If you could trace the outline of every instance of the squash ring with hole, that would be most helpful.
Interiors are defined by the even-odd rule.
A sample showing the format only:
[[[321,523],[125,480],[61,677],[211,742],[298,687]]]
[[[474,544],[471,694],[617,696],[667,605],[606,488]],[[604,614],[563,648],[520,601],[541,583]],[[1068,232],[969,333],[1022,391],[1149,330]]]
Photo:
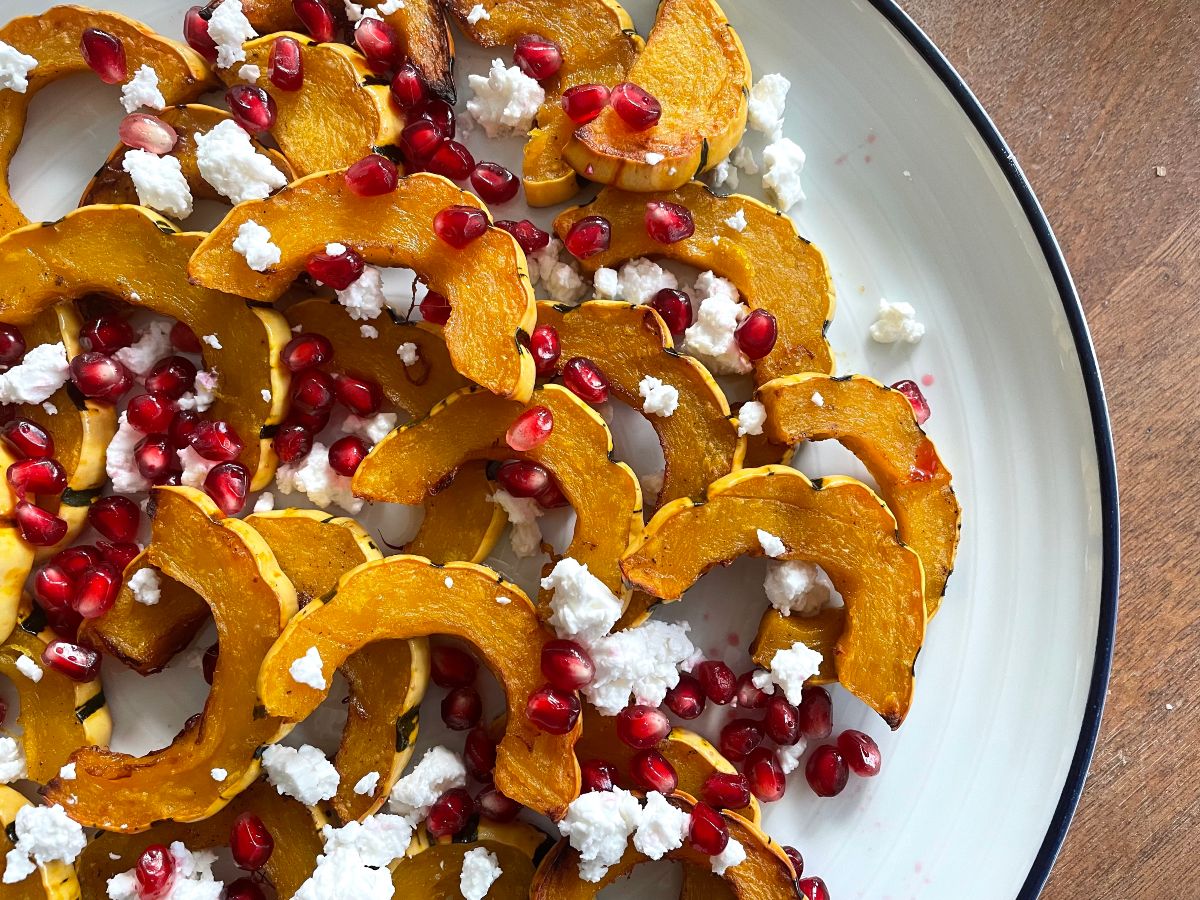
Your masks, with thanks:
[[[77,878],[75,866],[58,861],[37,865],[38,879],[36,886],[31,876],[20,882],[3,886],[3,896],[9,900],[81,900],[80,882]],[[16,790],[6,785],[0,785],[0,856],[5,856],[14,848],[13,829],[18,811],[32,804]]]

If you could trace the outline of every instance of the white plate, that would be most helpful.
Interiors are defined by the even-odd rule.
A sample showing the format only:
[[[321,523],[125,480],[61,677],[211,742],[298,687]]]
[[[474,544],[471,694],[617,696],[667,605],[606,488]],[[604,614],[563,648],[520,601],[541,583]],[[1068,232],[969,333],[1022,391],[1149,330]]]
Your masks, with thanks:
[[[836,800],[818,800],[795,775],[786,798],[766,811],[766,825],[779,840],[801,847],[811,873],[823,876],[837,898],[1032,898],[1045,879],[1078,798],[1100,717],[1113,635],[1118,548],[1115,479],[1104,399],[1080,306],[1055,240],[1019,168],[981,108],[936,49],[890,0],[728,0],[725,8],[744,41],[756,73],[782,72],[793,82],[785,133],[808,151],[807,200],[794,214],[803,232],[828,253],[840,299],[831,335],[841,372],[862,371],[888,382],[932,374],[930,431],[951,469],[964,511],[962,544],[948,596],[919,660],[917,701],[901,733],[892,736],[862,705],[838,689],[837,726],[867,728],[883,745],[884,772],[871,782],[857,780]],[[15,195],[32,218],[49,220],[67,211],[113,143],[120,112],[112,88],[77,78],[44,91],[33,103],[31,129],[11,171]],[[161,745],[201,702],[203,684],[186,665],[148,680],[109,667],[105,670],[121,748]],[[748,560],[706,578],[686,604],[700,647],[718,646],[732,665],[745,667],[744,647],[758,616],[730,620],[728,595],[761,592],[762,562]],[[914,303],[929,332],[916,348],[875,346],[866,336],[879,296]],[[184,3],[164,0],[111,0],[106,4],[177,36]],[[799,459],[810,475],[834,470],[847,460],[822,448]],[[520,143],[488,144],[477,134],[471,145],[482,156],[516,162]],[[460,40],[459,80],[486,67],[486,56]],[[3,17],[45,9],[46,0],[7,0]],[[650,1],[628,3],[643,35],[653,19]],[[639,439],[631,460],[644,472],[656,464]],[[645,895],[661,873],[639,879],[633,893]],[[146,703],[171,720],[151,724]],[[740,635],[738,650],[724,642],[730,630]]]

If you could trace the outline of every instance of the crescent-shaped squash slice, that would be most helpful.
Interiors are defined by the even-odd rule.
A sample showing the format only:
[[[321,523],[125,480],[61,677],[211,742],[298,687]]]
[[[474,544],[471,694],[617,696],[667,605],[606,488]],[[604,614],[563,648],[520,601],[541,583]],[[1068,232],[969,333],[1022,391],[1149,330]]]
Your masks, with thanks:
[[[527,407],[544,406],[553,414],[554,428],[546,442],[526,452],[513,451],[504,440],[507,429],[526,407],[471,387],[457,392],[435,407],[427,417],[393,431],[370,452],[353,477],[354,494],[371,500],[410,504],[420,503],[447,477],[468,461],[526,459],[543,464],[555,477],[562,492],[575,509],[578,520],[566,554],[583,563],[616,594],[623,591],[618,560],[642,532],[641,495],[638,481],[627,465],[611,460],[612,437],[601,417],[563,386],[547,385],[535,392]]]
[[[729,829],[731,839],[737,840],[745,850],[746,858],[741,864],[728,868],[721,879],[736,900],[796,900],[795,871],[782,848],[757,827],[735,813],[723,810],[722,815]],[[570,845],[567,838],[558,841],[541,862],[535,874],[528,900],[586,900],[598,897],[605,888],[629,876],[634,868],[649,860],[630,845],[622,859],[597,883],[584,882],[579,875],[579,855]],[[711,858],[695,849],[686,840],[683,846],[666,854],[665,859],[677,860],[702,872],[711,872]],[[680,797],[674,801],[687,811],[693,805]]]
[[[734,472],[710,486],[706,501],[698,503],[685,499],[666,505],[647,526],[644,543],[621,563],[626,576],[635,586],[667,601],[676,601],[711,567],[728,564],[743,555],[764,555],[757,532],[762,530],[781,539],[787,549],[782,558],[804,560],[822,566],[844,598],[847,620],[837,644],[836,665],[839,681],[882,716],[894,730],[900,726],[911,704],[916,657],[923,643],[926,623],[921,559],[898,538],[894,516],[867,486],[850,478],[836,477],[810,481],[798,471],[778,465]]]
[[[133,868],[145,848],[157,844],[167,846],[176,841],[183,842],[192,851],[220,849],[229,845],[233,821],[244,812],[252,812],[262,820],[274,839],[274,849],[262,870],[281,900],[288,900],[310,876],[323,849],[320,828],[327,823],[320,812],[278,792],[264,779],[258,779],[212,817],[193,823],[161,822],[138,834],[101,832],[89,842],[78,858],[75,867],[86,898],[107,897],[107,880],[115,875]]]
[[[38,878],[29,877],[15,884],[4,884],[0,890],[0,895],[6,900],[80,900],[82,895],[74,866],[57,861],[38,865]],[[0,854],[5,855],[14,848],[13,829],[18,811],[32,804],[16,790],[6,785],[0,785]]]
[[[663,0],[645,47],[624,79],[646,90],[660,101],[662,112],[657,124],[643,131],[633,131],[610,106],[594,120],[578,128],[564,150],[566,161],[587,179],[633,191],[672,190],[726,158],[741,139],[746,127],[748,91],[752,83],[751,66],[736,32],[715,0]],[[657,154],[652,163],[647,154]]]
[[[429,648],[425,638],[407,640],[390,640],[369,644],[350,656],[339,669],[349,684],[347,716],[334,764],[340,776],[339,790],[329,804],[336,823],[363,819],[380,808],[411,756],[418,729],[418,708],[429,681]],[[333,518],[320,511],[292,509],[250,515],[245,520],[262,535],[296,589],[301,606],[334,593],[341,575],[366,561],[379,559],[382,555],[359,524],[350,518]],[[375,789],[368,795],[357,794],[354,788],[363,777],[373,772],[380,773]]]
[[[832,372],[833,358],[824,334],[834,310],[834,292],[828,265],[820,250],[801,236],[790,219],[762,202],[740,195],[718,196],[702,183],[692,182],[673,191],[649,195],[605,188],[589,205],[567,209],[556,218],[554,227],[561,239],[579,219],[597,214],[611,221],[613,242],[606,251],[579,262],[588,273],[603,266],[619,267],[622,262],[639,257],[663,257],[712,271],[734,283],[745,302],[753,309],[764,309],[776,317],[779,338],[770,354],[754,363],[756,381],[760,384],[773,378],[805,371]],[[644,225],[646,202],[660,200],[680,204],[692,213],[696,232],[688,239],[666,245],[649,238]],[[741,210],[746,218],[746,228],[739,232],[725,222]]]
[[[0,41],[37,60],[37,66],[29,72],[27,89],[23,92],[0,90],[0,234],[5,234],[29,222],[10,196],[8,184],[8,169],[22,139],[29,105],[34,95],[46,85],[71,75],[92,72],[79,52],[83,32],[90,28],[98,28],[118,38],[124,47],[128,70],[131,76],[143,65],[151,66],[157,74],[159,88],[168,105],[190,102],[216,85],[205,60],[187,46],[161,36],[142,24],[119,14],[76,6],[56,6],[39,14],[14,19],[0,29]],[[114,104],[114,119],[119,108]]]
[[[458,561],[483,562],[498,542],[509,521],[500,505],[489,500],[495,487],[487,475],[487,463],[475,462],[460,466],[449,483],[424,499],[425,514],[417,534],[403,549],[405,553],[425,557],[436,563]]]
[[[528,900],[535,869],[535,859],[522,846],[492,837],[485,837],[481,834],[468,842],[436,843],[409,857],[401,859],[391,872],[397,897],[427,898],[431,900],[450,900],[462,897],[460,882],[464,856],[477,848],[482,848],[495,856],[502,872],[486,893],[487,900]],[[481,821],[481,833],[484,825]]]
[[[0,647],[0,671],[12,682],[21,703],[17,719],[23,730],[21,741],[26,758],[28,777],[43,785],[56,776],[73,751],[81,747],[107,745],[113,727],[100,679],[80,684],[41,663],[42,653],[46,645],[59,637],[46,626],[45,617],[40,608],[27,601],[23,606],[17,626]],[[42,670],[42,678],[36,682],[20,672],[16,662],[23,656],[32,659]]]
[[[241,460],[253,474],[252,490],[264,488],[273,475],[275,461],[270,439],[286,411],[288,399],[286,370],[279,362],[279,352],[291,337],[285,318],[273,309],[252,306],[240,297],[192,285],[186,277],[187,263],[201,236],[179,232],[169,221],[139,206],[95,206],[78,209],[55,223],[29,225],[0,239],[0,267],[6,275],[0,290],[0,320],[24,326],[51,305],[91,293],[104,294],[185,322],[197,336],[214,335],[221,348],[203,347],[204,367],[218,372],[217,397],[207,416],[228,421],[246,445]]]
[[[289,674],[290,663],[314,646],[322,658],[325,681],[351,654],[376,641],[443,634],[458,637],[475,645],[503,688],[510,712],[498,750],[494,783],[507,796],[553,818],[559,818],[579,791],[580,771],[573,750],[581,726],[560,737],[539,731],[523,714],[528,696],[545,682],[540,670],[541,648],[555,636],[540,621],[531,602],[520,589],[493,571],[471,563],[452,563],[439,567],[420,557],[401,555],[364,564],[342,576],[337,591],[327,602],[313,601],[294,618],[263,662],[258,691],[268,713],[290,721],[300,721],[320,703],[326,693],[296,682]]]
[[[196,158],[195,134],[206,134],[222,122],[232,118],[228,112],[201,104],[189,104],[170,107],[158,113],[158,117],[173,127],[178,136],[178,143],[167,155],[179,161],[182,173],[194,197],[228,204],[228,200],[211,186],[200,174]],[[85,189],[79,203],[80,206],[103,204],[139,204],[139,198],[131,177],[121,166],[129,148],[119,143]],[[288,161],[277,151],[265,147],[252,137],[251,142],[257,152],[269,158],[272,164],[291,180],[294,174]]]
[[[799,642],[822,655],[822,660],[818,674],[805,682],[812,685],[834,683],[838,682],[837,655],[838,646],[846,625],[846,611],[844,607],[829,607],[812,616],[791,615],[786,617],[769,610],[762,618],[757,635],[750,649],[752,660],[767,669],[775,653]]]
[[[195,283],[266,303],[278,299],[304,270],[307,257],[335,241],[356,249],[369,264],[416,269],[430,289],[445,295],[453,308],[442,332],[456,370],[470,380],[502,396],[528,400],[535,379],[534,360],[525,345],[536,321],[536,309],[523,251],[509,234],[493,226],[465,248],[457,251],[437,237],[432,223],[438,212],[452,205],[483,206],[479,200],[440,176],[421,172],[401,179],[395,191],[381,196],[359,197],[346,187],[343,171],[332,171],[301,179],[273,197],[239,204],[196,250],[188,270]],[[281,250],[281,262],[262,274],[251,270],[231,245],[241,225],[252,220],[267,229]]]
[[[73,753],[77,776],[74,780],[53,779],[44,791],[48,802],[63,804],[70,816],[86,826],[136,833],[163,819],[192,822],[212,815],[257,778],[260,766],[255,751],[283,736],[289,730],[280,720],[261,714],[254,685],[262,659],[296,609],[296,594],[262,537],[245,522],[224,516],[206,495],[189,488],[155,488],[151,494],[152,539],[148,549],[150,562],[203,597],[212,611],[223,652],[219,657],[208,699],[197,725],[182,732],[168,747],[140,757],[94,748],[84,748]],[[216,782],[209,773],[217,767],[230,773],[224,782]]]
[[[565,161],[562,154],[576,127],[562,109],[561,97],[566,88],[586,84],[614,85],[623,81],[644,45],[626,11],[614,0],[576,0],[570,4],[551,0],[492,0],[487,6],[488,17],[471,22],[474,0],[446,0],[446,7],[470,39],[484,47],[512,46],[523,35],[536,34],[554,41],[562,50],[563,64],[556,76],[539,82],[547,94],[524,149],[523,180],[526,202],[538,208],[567,201],[579,191],[579,181],[575,171]]]
[[[902,393],[865,376],[835,377],[804,373],[764,384],[758,396],[768,411],[766,431],[778,443],[794,444],[804,441],[837,440],[862,462],[878,485],[879,493],[897,518],[900,538],[920,556],[925,570],[925,595],[929,616],[936,614],[951,573],[958,542],[961,510],[951,484],[951,475],[917,421],[911,404]],[[824,400],[820,406],[811,400],[816,392]]]

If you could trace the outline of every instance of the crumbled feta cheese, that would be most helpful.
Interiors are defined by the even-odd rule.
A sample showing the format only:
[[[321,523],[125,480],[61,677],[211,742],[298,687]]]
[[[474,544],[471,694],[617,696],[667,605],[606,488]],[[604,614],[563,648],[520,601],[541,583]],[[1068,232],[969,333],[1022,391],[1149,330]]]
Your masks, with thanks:
[[[925,333],[925,326],[917,320],[914,307],[906,302],[893,303],[881,297],[875,321],[870,327],[869,332],[873,340],[879,343],[894,343],[899,341],[911,344],[919,342]]]
[[[286,176],[274,166],[269,158],[257,152],[248,133],[233,120],[224,120],[205,134],[195,132],[196,162],[201,177],[219,193],[235,204],[255,199],[262,199],[288,182]],[[226,1],[219,9],[228,6]]]
[[[161,598],[161,584],[159,574],[155,569],[148,567],[137,570],[128,580],[128,584],[133,594],[135,601],[143,605],[150,606],[157,605]]]
[[[468,24],[474,25],[483,20],[490,20],[490,15],[482,4],[475,4],[471,9],[466,17]]]
[[[643,412],[647,415],[656,415],[660,417],[671,417],[678,407],[679,397],[678,389],[653,376],[644,376],[639,383],[639,392],[643,400]]]
[[[381,774],[377,771],[373,771],[363,776],[355,785],[353,790],[356,795],[363,796],[373,795],[381,778]]]
[[[29,656],[22,654],[17,657],[15,664],[18,670],[29,679],[36,683],[41,681],[44,673],[40,666]]]
[[[544,90],[538,82],[524,73],[516,65],[506,68],[502,59],[494,59],[487,76],[469,75],[468,82],[475,95],[467,102],[467,109],[475,120],[484,127],[489,138],[528,133],[545,98]]]
[[[661,471],[639,475],[639,481],[642,493],[644,498],[657,498],[662,490],[665,479],[665,469]]]
[[[769,136],[771,140],[778,140],[782,129],[786,99],[791,83],[786,77],[776,73],[764,76],[751,88],[748,98],[748,121],[749,127]]]
[[[361,823],[353,821],[338,829],[327,825],[322,829],[325,842],[324,851],[317,859],[317,866],[311,876],[293,895],[293,900],[328,900],[335,897],[352,897],[356,900],[390,900],[396,892],[387,866],[404,855],[412,839],[412,826],[399,817],[391,815],[375,815]]]
[[[460,756],[444,747],[438,746],[427,750],[420,762],[405,776],[396,782],[389,795],[389,808],[414,827],[426,818],[431,807],[442,794],[451,789],[464,787],[466,782],[466,770]]]
[[[693,297],[700,299],[695,323],[684,332],[684,350],[698,358],[717,374],[741,374],[751,371],[751,364],[738,347],[735,335],[736,328],[748,313],[746,307],[738,301],[739,295],[732,282],[705,271],[697,280],[692,292]]]
[[[274,495],[270,492],[264,491],[257,499],[253,507],[253,513],[269,512],[275,508],[275,502]]]
[[[46,414],[52,416],[58,414],[58,409],[56,405],[48,401],[44,401],[41,405]]]
[[[294,660],[289,667],[289,674],[295,682],[306,685],[318,690],[325,690],[328,685],[323,674],[323,661],[317,648],[313,646],[308,649],[304,655]]]
[[[782,557],[786,552],[786,546],[780,538],[762,529],[756,529],[758,539],[763,552],[768,556],[774,558]]]
[[[361,275],[345,289],[337,291],[337,299],[346,309],[353,320],[366,320],[373,319],[380,315],[387,303],[383,289],[382,270],[375,266],[366,265]]]
[[[735,214],[725,219],[725,224],[733,230],[740,233],[745,231],[748,224],[744,209],[739,208]]]
[[[801,737],[795,745],[782,745],[778,747],[777,752],[781,770],[785,776],[792,773],[799,767],[800,761],[807,748],[807,741]]]
[[[511,598],[503,596],[496,596],[495,601],[498,605],[507,606],[512,602]]]
[[[251,64],[243,64],[238,71],[238,76],[239,80],[249,83],[255,83],[262,77],[262,71],[259,66]]]
[[[726,187],[731,191],[737,190],[739,183],[739,174],[735,166],[728,160],[721,160],[711,171],[711,186],[715,189]]]
[[[344,0],[344,7],[347,19],[351,24],[356,23],[364,18],[364,9],[362,4],[356,3],[351,0]]]
[[[13,737],[0,737],[0,783],[7,784],[26,777],[27,773],[26,761],[20,743]]]
[[[18,93],[26,93],[28,86],[28,73],[38,66],[38,61],[33,57],[23,53],[7,43],[0,41],[0,90],[12,90]]]
[[[45,401],[67,382],[70,372],[64,345],[61,341],[53,344],[41,344],[27,351],[22,361],[0,374],[0,404],[39,403]]]
[[[576,303],[585,291],[585,284],[579,273],[571,262],[560,261],[560,255],[564,245],[557,238],[551,237],[546,247],[527,256],[531,286],[536,287],[541,286],[555,303]]]
[[[825,401],[822,395],[818,392],[814,392],[811,398],[811,402],[815,405],[819,407],[825,407]]]
[[[122,169],[130,175],[140,204],[179,219],[184,219],[191,215],[193,208],[193,199],[191,191],[177,158],[170,156],[158,156],[143,149],[127,149],[122,160]]]
[[[19,883],[35,870],[36,866],[54,862],[73,863],[87,843],[82,827],[68,817],[62,805],[40,806],[26,805],[17,810],[13,826],[16,838],[13,848],[7,853],[3,884]]]
[[[621,616],[622,604],[599,578],[590,573],[587,566],[570,557],[565,557],[556,563],[549,575],[541,579],[541,589],[554,591],[549,604],[551,611],[548,621],[560,638],[577,640],[589,646],[608,633]]]
[[[63,780],[75,780],[77,776],[76,767],[76,763],[70,762],[62,766],[59,771],[59,778]]]
[[[446,588],[451,589],[454,587],[454,582],[451,576],[446,576],[444,580],[444,585],[445,583]]]
[[[308,805],[332,798],[336,793],[340,779],[338,772],[321,751],[308,744],[297,749],[278,744],[272,744],[263,752],[261,761],[271,783],[281,795],[291,796]]]
[[[763,427],[766,421],[766,408],[760,401],[748,401],[741,406],[738,413],[738,436],[747,435],[757,436],[763,434]]]
[[[666,158],[663,154],[655,152],[647,152],[645,155],[645,162],[652,166],[662,162]]]
[[[224,884],[215,879],[211,871],[217,855],[209,851],[190,852],[183,843],[176,841],[171,844],[169,848],[174,864],[175,877],[170,890],[162,900],[219,900],[223,895]],[[135,868],[108,879],[107,889],[109,900],[139,900],[143,895],[138,886]]]
[[[334,503],[351,514],[359,513],[364,502],[353,495],[350,478],[334,471],[328,463],[328,449],[322,442],[314,442],[312,449],[308,455],[298,462],[279,466],[276,473],[276,487],[279,492],[286,495],[297,492],[306,494],[310,501],[323,509]]]
[[[218,337],[214,334],[209,334],[202,336],[202,342],[210,347],[214,349],[223,349],[222,345]]]
[[[247,59],[242,44],[258,36],[243,11],[241,0],[224,0],[212,13],[208,23],[208,35],[217,46],[217,65],[221,68],[230,68],[235,63]]]
[[[260,391],[260,396],[265,403],[272,403],[273,399],[273,393],[268,389],[265,388]]]
[[[747,858],[743,845],[731,836],[725,848],[720,854],[711,857],[711,865],[713,873],[720,876],[725,874],[728,869],[738,866]]]
[[[649,259],[638,258],[627,262],[618,271],[605,267],[599,268],[593,277],[593,285],[596,295],[602,299],[623,300],[637,304],[648,303],[662,289],[679,287],[676,276]]]
[[[663,794],[654,790],[646,795],[646,801],[641,814],[641,820],[633,837],[633,843],[636,850],[652,860],[659,860],[668,853],[682,846],[688,833],[690,820],[689,814],[671,804]]]
[[[412,366],[417,364],[420,360],[419,348],[414,342],[403,342],[397,349],[397,354],[405,366]]]
[[[141,475],[135,463],[134,450],[137,444],[143,439],[144,435],[128,423],[126,413],[121,411],[118,420],[118,427],[106,450],[105,468],[114,491],[120,494],[136,493],[147,490],[151,483]]]
[[[385,0],[376,7],[376,11],[384,15],[389,15],[394,13],[405,7],[405,0]]]
[[[411,841],[413,826],[397,815],[380,814],[371,816],[361,823],[352,821],[339,828],[326,825],[322,828],[325,855],[351,854],[364,865],[375,867],[384,867],[404,855]]]
[[[771,605],[786,617],[795,612],[804,617],[816,615],[827,605],[834,590],[834,586],[825,571],[817,565],[805,561],[796,560],[771,563],[764,581],[764,588]]]
[[[217,463],[202,457],[193,447],[189,445],[177,450],[177,456],[182,467],[181,478],[181,485],[198,489],[202,488],[209,472]]]
[[[337,242],[327,243],[325,247],[325,253],[331,256],[340,256],[346,254],[348,251],[347,245]]]
[[[193,391],[183,395],[175,402],[179,409],[204,412],[214,403],[218,377],[216,371],[200,370],[195,377],[193,385]]]
[[[601,267],[593,274],[593,291],[598,299],[609,300],[617,300],[620,292],[619,275],[616,269]]]
[[[641,809],[636,797],[622,788],[616,787],[608,791],[593,791],[582,794],[569,804],[566,815],[558,822],[560,833],[569,839],[570,844],[579,854],[579,874],[584,881],[595,883],[601,880],[609,868],[619,862],[625,852],[630,836],[634,834],[641,821]]]
[[[269,230],[250,219],[239,226],[238,232],[232,244],[233,250],[245,258],[247,266],[258,272],[265,272],[281,261],[281,248],[272,242]]]
[[[482,847],[477,847],[464,854],[459,882],[460,890],[464,900],[483,900],[494,883],[503,873],[495,854]]]
[[[752,151],[748,146],[741,145],[734,152],[731,157],[732,163],[743,173],[749,175],[754,175],[759,173],[760,169]]]
[[[366,324],[360,325],[360,335],[366,339],[376,339],[380,336],[378,330],[373,326]]]
[[[592,642],[587,648],[596,667],[596,674],[591,684],[583,689],[586,696],[602,715],[615,715],[630,702],[631,693],[636,702],[658,707],[662,703],[668,690],[678,685],[680,667],[692,658],[696,651],[687,634],[688,626],[652,620],[636,628],[626,629]]]
[[[818,674],[823,657],[821,653],[811,649],[801,642],[797,641],[788,648],[776,651],[769,664],[769,669],[757,672],[752,677],[753,684],[768,694],[773,694],[776,685],[782,688],[788,702],[798,706],[802,700],[802,690],[806,680]]]
[[[772,192],[780,209],[785,213],[805,198],[800,179],[806,157],[804,151],[789,138],[782,138],[767,146],[764,151],[763,162],[764,167],[763,184]]]
[[[343,430],[361,437],[373,444],[379,443],[394,429],[397,421],[397,415],[393,413],[378,413],[370,417],[362,418],[355,415],[348,415],[343,423]]]
[[[170,337],[171,326],[164,321],[151,321],[139,336],[136,342],[115,352],[114,356],[137,376],[145,376],[155,363],[173,352]]]
[[[150,65],[141,65],[132,78],[122,87],[121,100],[122,105],[127,113],[133,113],[142,106],[156,110],[161,110],[167,105],[159,87],[159,79],[155,70]]]
[[[514,497],[503,489],[498,489],[489,499],[500,506],[506,514],[512,528],[511,535],[511,545],[516,555],[521,558],[529,558],[539,553],[542,536],[537,521],[544,511],[533,498],[520,498]]]

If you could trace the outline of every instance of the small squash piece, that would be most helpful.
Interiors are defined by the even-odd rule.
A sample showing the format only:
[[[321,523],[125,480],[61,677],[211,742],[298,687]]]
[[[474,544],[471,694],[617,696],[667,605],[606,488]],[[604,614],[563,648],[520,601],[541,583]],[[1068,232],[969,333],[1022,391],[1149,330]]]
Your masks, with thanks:
[[[503,688],[509,709],[505,733],[499,744],[495,774],[495,785],[507,796],[551,818],[559,818],[579,791],[579,768],[572,751],[581,726],[560,737],[541,732],[524,716],[527,697],[545,682],[540,670],[541,648],[555,635],[540,622],[534,607],[522,591],[493,571],[471,563],[453,563],[438,567],[419,557],[400,555],[364,564],[342,576],[335,594],[327,602],[313,601],[294,618],[263,662],[259,679],[259,694],[268,713],[292,722],[302,720],[321,702],[326,693],[295,681],[288,672],[291,662],[315,645],[321,657],[326,680],[352,653],[375,641],[447,634],[475,645]]]
[[[448,397],[426,417],[394,431],[374,448],[353,476],[354,494],[371,500],[410,504],[420,503],[447,477],[468,461],[525,459],[540,463],[552,473],[578,516],[567,555],[583,563],[616,594],[623,590],[618,560],[642,531],[641,498],[639,483],[627,465],[610,459],[613,446],[610,432],[600,416],[564,387],[549,384],[535,392],[527,407],[544,406],[552,412],[555,427],[546,442],[526,452],[513,451],[504,440],[507,429],[526,407],[470,387]]]
[[[5,274],[5,288],[0,298],[0,320],[24,326],[53,304],[98,292],[185,322],[197,336],[215,335],[221,349],[205,345],[202,354],[205,368],[218,371],[217,397],[207,416],[228,421],[245,444],[241,460],[253,474],[252,489],[259,490],[270,481],[276,464],[270,439],[286,411],[288,377],[278,353],[291,337],[285,318],[273,309],[253,306],[237,296],[195,286],[186,277],[188,259],[199,242],[199,235],[179,232],[169,221],[140,206],[94,206],[78,209],[57,222],[26,226],[0,239],[0,266]]]
[[[116,13],[64,4],[41,13],[14,19],[0,29],[0,40],[37,60],[37,66],[29,72],[27,89],[23,92],[0,90],[0,236],[29,222],[9,194],[8,169],[21,141],[29,105],[34,95],[48,84],[75,74],[93,74],[79,51],[83,32],[89,28],[98,28],[118,38],[122,42],[131,78],[143,64],[152,67],[158,76],[158,85],[168,105],[190,102],[216,85],[204,59],[187,46],[159,35],[143,24]],[[113,106],[114,121],[118,107]]]
[[[582,84],[600,84],[611,86],[623,81],[644,45],[626,11],[614,0],[576,0],[570,4],[549,0],[495,0],[487,5],[488,17],[471,22],[474,0],[446,0],[446,6],[466,34],[479,45],[488,48],[513,45],[523,35],[536,34],[554,41],[562,51],[562,66],[556,75],[539,83],[547,94],[524,149],[523,182],[526,201],[536,208],[564,202],[579,192],[579,178],[563,157],[563,151],[576,127],[562,109],[561,98],[565,89]]]
[[[840,683],[878,712],[894,730],[901,724],[911,704],[914,679],[913,666],[924,639],[926,620],[921,559],[898,539],[894,517],[870,489],[853,479],[838,477],[810,481],[798,471],[779,465],[736,472],[712,484],[703,503],[682,499],[662,508],[647,526],[644,543],[621,563],[632,584],[666,601],[678,600],[709,568],[728,564],[742,555],[763,555],[758,535],[760,529],[781,538],[787,550],[782,558],[806,560],[823,567],[845,600],[846,624],[837,643],[836,667]]]
[[[258,748],[281,738],[289,729],[280,720],[260,714],[254,685],[261,661],[296,609],[296,594],[262,537],[245,522],[224,516],[207,496],[191,488],[155,488],[151,494],[152,537],[148,554],[150,562],[200,595],[211,608],[222,648],[208,699],[197,725],[181,733],[167,748],[139,757],[96,748],[78,749],[72,756],[78,777],[70,781],[55,777],[44,790],[48,802],[63,804],[72,818],[87,826],[136,833],[163,819],[194,822],[214,814],[259,776]],[[230,776],[223,782],[215,782],[210,773],[213,768],[225,768]]]
[[[487,892],[487,900],[527,900],[536,862],[553,841],[540,829],[523,822],[500,823],[480,818],[464,835],[431,840],[424,828],[419,831],[409,852],[391,871],[398,896],[426,898],[430,900],[454,900],[461,897],[460,879],[463,859],[468,852],[481,847],[496,856],[501,874]]]
[[[22,881],[0,887],[0,895],[6,900],[81,900],[81,892],[75,866],[58,861],[37,865],[37,878],[31,874]],[[15,846],[13,839],[16,816],[22,808],[33,805],[21,793],[6,785],[0,785],[0,856],[6,856]]]
[[[475,462],[460,466],[448,485],[427,496],[424,501],[425,515],[417,534],[403,549],[405,553],[425,557],[436,563],[456,561],[483,562],[495,547],[508,523],[507,517],[500,505],[490,501],[495,485],[488,479],[485,462]]]
[[[838,682],[837,659],[838,644],[846,626],[846,610],[842,607],[825,608],[813,616],[790,615],[785,617],[770,609],[762,617],[756,637],[750,648],[751,656],[755,663],[766,668],[777,651],[789,648],[798,641],[823,655],[819,673],[805,683],[810,684],[825,684]]]
[[[454,250],[437,236],[432,221],[441,210],[457,204],[483,208],[481,201],[440,176],[420,172],[401,179],[392,194],[361,198],[348,189],[342,170],[305,177],[271,198],[239,204],[196,250],[188,269],[195,283],[266,303],[278,299],[304,270],[308,257],[336,241],[355,249],[371,265],[415,268],[429,287],[447,297],[452,309],[442,333],[455,368],[468,379],[500,395],[526,401],[531,393],[536,373],[526,344],[537,317],[524,254],[511,235],[493,226],[462,250]],[[241,225],[252,220],[270,231],[281,252],[281,262],[262,274],[251,270],[231,246]]]
[[[610,105],[593,121],[578,128],[563,152],[568,163],[590,180],[632,191],[672,190],[726,158],[743,137],[747,118],[747,95],[752,82],[751,66],[736,32],[715,0],[663,0],[645,47],[624,79],[652,94],[662,106],[659,123],[643,131],[633,131]],[[650,163],[647,154],[659,155]]]
[[[827,262],[818,248],[799,235],[793,222],[773,208],[742,195],[718,196],[702,183],[692,182],[672,191],[650,195],[603,189],[592,203],[564,211],[556,218],[554,228],[562,239],[579,219],[594,215],[606,217],[612,224],[612,244],[607,250],[579,262],[589,274],[603,266],[614,267],[637,257],[663,257],[712,271],[734,283],[745,302],[753,309],[764,309],[776,317],[779,338],[770,354],[754,363],[756,381],[760,384],[773,378],[806,371],[832,372],[833,358],[824,334],[834,310],[834,291]],[[643,224],[647,201],[665,201],[679,204],[691,211],[695,224],[695,235],[673,244],[660,244],[649,237]],[[740,210],[748,223],[740,233],[726,223]]]
[[[901,539],[921,557],[926,577],[925,596],[930,618],[937,612],[951,572],[958,543],[961,510],[951,484],[951,475],[917,421],[910,403],[902,393],[865,376],[833,377],[814,374],[804,374],[778,379],[760,389],[759,398],[768,411],[767,433],[777,443],[795,444],[803,441],[836,440],[857,456],[878,484],[879,492],[897,519]],[[815,392],[825,401],[819,406],[811,401]]]

